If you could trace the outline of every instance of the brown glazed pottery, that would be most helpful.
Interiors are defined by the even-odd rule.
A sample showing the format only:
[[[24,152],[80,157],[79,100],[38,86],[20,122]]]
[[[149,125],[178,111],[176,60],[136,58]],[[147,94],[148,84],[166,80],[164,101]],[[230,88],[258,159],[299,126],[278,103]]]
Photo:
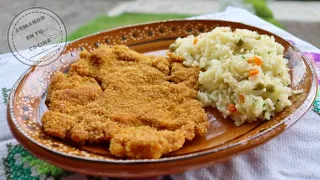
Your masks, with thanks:
[[[20,77],[14,86],[10,94],[7,113],[8,123],[13,134],[24,147],[37,157],[64,169],[85,174],[115,177],[147,177],[170,174],[207,166],[222,161],[266,142],[281,133],[303,116],[311,106],[317,91],[315,70],[308,59],[299,52],[293,45],[281,38],[266,31],[240,23],[212,20],[173,20],[130,26],[106,31],[91,35],[72,42],[67,46],[62,56],[52,63],[46,66],[36,66],[32,67]],[[47,108],[45,104],[46,90],[49,84],[53,72],[57,70],[67,72],[70,64],[79,58],[79,53],[85,49],[90,51],[103,44],[109,45],[124,44],[137,52],[164,56],[169,46],[176,38],[187,36],[191,34],[196,35],[203,32],[207,32],[218,26],[229,26],[234,29],[241,28],[256,31],[261,34],[266,34],[274,37],[276,41],[285,47],[285,56],[289,61],[290,71],[292,79],[291,89],[303,89],[303,93],[291,96],[292,106],[288,107],[268,121],[260,121],[236,127],[231,119],[224,119],[216,109],[206,108],[210,123],[207,135],[186,143],[184,147],[159,159],[148,159],[134,160],[118,159],[110,154],[105,147],[94,145],[76,146],[52,137],[48,135],[43,131],[40,119],[42,114]]]

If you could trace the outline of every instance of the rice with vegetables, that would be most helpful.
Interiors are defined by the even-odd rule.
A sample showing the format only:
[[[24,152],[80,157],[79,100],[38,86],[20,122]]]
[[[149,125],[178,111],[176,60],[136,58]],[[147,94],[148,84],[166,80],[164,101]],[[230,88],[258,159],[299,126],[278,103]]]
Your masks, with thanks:
[[[191,35],[185,38],[178,38],[174,43],[170,45],[170,50],[176,55],[184,57],[184,64],[188,66],[199,66],[201,70],[199,77],[200,90],[198,92],[198,99],[206,106],[216,107],[226,119],[227,115],[232,118],[238,126],[246,122],[252,122],[258,119],[268,120],[278,112],[282,111],[285,107],[292,105],[288,97],[292,95],[292,91],[289,86],[291,82],[288,65],[288,60],[283,57],[284,46],[276,42],[274,38],[266,35],[260,35],[256,32],[244,29],[237,29],[234,31],[228,27],[218,27],[208,33],[204,33],[195,37]]]

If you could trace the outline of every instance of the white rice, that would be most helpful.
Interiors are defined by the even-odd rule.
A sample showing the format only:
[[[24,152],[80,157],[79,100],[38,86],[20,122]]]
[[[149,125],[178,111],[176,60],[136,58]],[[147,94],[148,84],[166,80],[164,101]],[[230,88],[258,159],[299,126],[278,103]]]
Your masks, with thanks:
[[[285,107],[292,105],[288,98],[292,95],[292,91],[289,86],[290,82],[290,77],[288,65],[288,60],[283,57],[284,46],[276,42],[274,38],[266,35],[260,35],[256,32],[244,29],[237,29],[233,32],[230,27],[217,27],[210,32],[201,34],[197,37],[191,36],[184,38],[178,38],[175,43],[170,46],[172,51],[177,55],[183,56],[185,60],[184,64],[190,66],[200,66],[201,70],[199,78],[200,89],[198,93],[198,99],[206,106],[216,107],[226,119],[227,115],[232,118],[237,126],[241,125],[245,122],[252,122],[258,119],[268,120],[278,112],[282,111]],[[255,56],[259,58],[264,62],[260,66],[254,63],[247,62]],[[249,76],[249,72],[255,69],[259,70],[258,74]],[[229,108],[234,105],[235,109]]]

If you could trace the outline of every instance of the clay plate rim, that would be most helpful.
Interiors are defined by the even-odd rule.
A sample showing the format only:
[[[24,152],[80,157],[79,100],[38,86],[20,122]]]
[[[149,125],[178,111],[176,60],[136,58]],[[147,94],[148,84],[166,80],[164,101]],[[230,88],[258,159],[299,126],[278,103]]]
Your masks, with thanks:
[[[284,131],[276,128],[283,124],[286,124],[286,129],[299,120],[308,110],[311,106],[316,97],[317,87],[315,70],[312,64],[308,58],[301,53],[301,51],[290,43],[282,38],[268,31],[252,26],[243,23],[228,21],[216,20],[211,20],[217,22],[217,24],[222,23],[235,24],[245,26],[253,29],[257,29],[263,32],[266,32],[288,43],[293,50],[300,53],[302,58],[306,63],[309,67],[312,74],[310,89],[305,101],[300,105],[301,106],[288,116],[284,118],[284,120],[272,126],[266,130],[239,142],[211,150],[206,150],[201,152],[197,152],[185,155],[182,155],[174,157],[165,157],[158,159],[149,159],[127,160],[120,159],[118,160],[114,160],[110,159],[106,160],[93,159],[82,157],[75,156],[57,151],[51,150],[35,141],[29,139],[30,141],[43,148],[52,152],[68,157],[90,161],[118,164],[129,164],[152,163],[167,162],[179,160],[184,160],[198,157],[203,156],[225,150],[234,148],[240,146],[245,146],[248,142],[253,140],[257,140],[256,144],[261,144],[274,137],[269,132],[276,130],[279,131]],[[16,126],[15,120],[13,112],[13,105],[14,95],[23,78],[36,67],[34,65],[21,75],[14,85],[11,91],[9,97],[8,110],[10,117],[6,119],[11,122]],[[210,20],[170,20],[168,21],[159,21],[147,23],[125,26],[104,31],[99,32],[89,35],[83,37],[75,40],[69,43],[70,44],[79,40],[80,40],[98,35],[101,33],[118,30],[124,28],[130,28],[152,24],[157,23],[183,22],[200,21],[198,22],[212,21]],[[256,146],[252,143],[249,148]],[[24,136],[25,136],[24,132],[19,132]]]

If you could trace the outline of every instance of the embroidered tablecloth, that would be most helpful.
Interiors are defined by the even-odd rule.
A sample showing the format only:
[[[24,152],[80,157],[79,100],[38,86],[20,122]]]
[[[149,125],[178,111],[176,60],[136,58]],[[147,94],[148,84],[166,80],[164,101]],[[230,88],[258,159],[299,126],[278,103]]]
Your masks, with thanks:
[[[317,98],[314,104],[313,109],[308,111],[304,117],[291,128],[278,137],[268,143],[253,150],[246,154],[238,156],[227,162],[196,170],[185,172],[179,174],[148,178],[156,180],[187,179],[273,179],[320,179],[320,135],[319,131],[320,127],[320,92],[318,92]],[[0,167],[0,179],[26,179],[30,180],[47,179],[72,179],[81,180],[89,179],[93,180],[98,179],[116,179],[118,178],[96,177],[83,175],[66,171],[38,159],[29,153],[14,140],[9,130],[6,120],[6,102],[10,89],[18,78],[28,67],[21,63],[8,53],[0,56],[0,86],[1,90],[0,101],[0,156],[4,159]],[[224,12],[213,14],[209,14],[193,18],[200,19],[216,19],[234,21],[240,22],[262,28],[274,33],[288,40],[302,50],[305,54],[314,64],[317,68],[318,76],[320,76],[320,50],[313,46],[293,36],[287,32],[261,19],[245,10],[229,7]]]

